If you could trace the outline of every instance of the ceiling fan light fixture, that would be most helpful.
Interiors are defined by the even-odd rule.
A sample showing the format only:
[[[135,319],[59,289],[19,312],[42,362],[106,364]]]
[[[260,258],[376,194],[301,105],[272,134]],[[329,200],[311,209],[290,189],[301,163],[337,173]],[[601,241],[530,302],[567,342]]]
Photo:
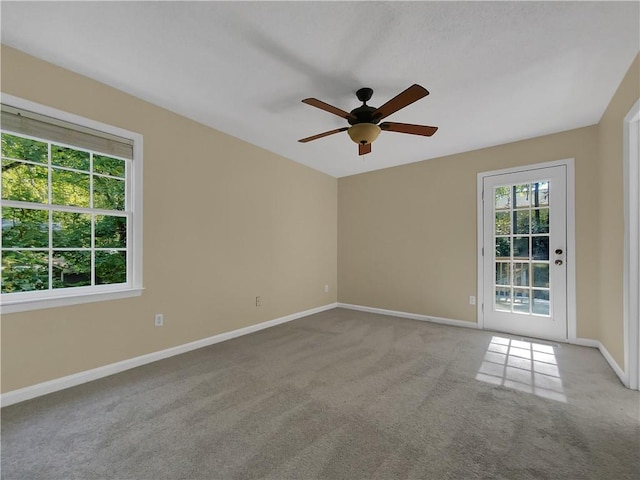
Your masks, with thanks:
[[[350,137],[352,141],[360,145],[366,145],[372,143],[378,136],[381,130],[379,126],[372,123],[358,123],[350,127],[347,132]]]

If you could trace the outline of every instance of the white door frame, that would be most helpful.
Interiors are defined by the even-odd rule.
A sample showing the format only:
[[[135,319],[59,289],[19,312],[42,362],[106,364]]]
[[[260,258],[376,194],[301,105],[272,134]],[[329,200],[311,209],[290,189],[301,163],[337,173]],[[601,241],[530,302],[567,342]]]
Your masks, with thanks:
[[[623,131],[624,225],[623,297],[624,345],[624,382],[627,387],[635,390],[639,390],[640,378],[640,279],[640,148],[640,100],[638,100],[624,118]]]
[[[483,245],[484,240],[483,184],[485,177],[503,174],[507,174],[550,167],[561,166],[566,166],[566,193],[567,197],[566,208],[567,229],[566,246],[567,304],[567,341],[571,343],[577,337],[576,314],[576,289],[575,232],[575,162],[573,158],[516,167],[487,172],[481,172],[477,174],[477,285],[478,289],[477,296],[478,301],[477,310],[477,318],[478,328],[484,329],[484,313],[483,309],[484,289],[484,264],[483,251],[490,247]]]

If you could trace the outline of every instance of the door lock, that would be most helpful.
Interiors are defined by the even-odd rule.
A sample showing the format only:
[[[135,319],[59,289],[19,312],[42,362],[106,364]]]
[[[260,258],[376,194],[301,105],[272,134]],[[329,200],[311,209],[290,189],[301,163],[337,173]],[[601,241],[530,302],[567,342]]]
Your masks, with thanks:
[[[563,254],[563,250],[561,249],[556,249],[555,252],[556,255],[561,255]]]
[[[555,264],[559,266],[563,264],[563,261],[559,259],[557,259],[556,261],[555,259]]]

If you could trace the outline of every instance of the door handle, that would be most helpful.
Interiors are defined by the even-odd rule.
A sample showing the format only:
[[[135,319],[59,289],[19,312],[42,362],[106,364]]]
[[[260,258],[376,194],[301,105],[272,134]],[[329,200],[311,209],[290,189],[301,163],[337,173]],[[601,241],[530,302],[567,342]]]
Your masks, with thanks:
[[[559,259],[557,259],[556,261],[555,259],[555,264],[559,266],[563,264],[563,261]]]

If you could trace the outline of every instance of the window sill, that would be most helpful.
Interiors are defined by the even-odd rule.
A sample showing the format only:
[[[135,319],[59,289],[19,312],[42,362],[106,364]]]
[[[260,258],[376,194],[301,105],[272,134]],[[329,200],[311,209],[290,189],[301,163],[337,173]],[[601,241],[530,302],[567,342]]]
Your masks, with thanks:
[[[144,288],[128,288],[130,289],[104,292],[99,292],[85,293],[61,297],[54,297],[34,299],[25,299],[10,301],[2,301],[0,305],[0,315],[14,313],[65,306],[69,306],[103,301],[114,300],[141,296]]]

